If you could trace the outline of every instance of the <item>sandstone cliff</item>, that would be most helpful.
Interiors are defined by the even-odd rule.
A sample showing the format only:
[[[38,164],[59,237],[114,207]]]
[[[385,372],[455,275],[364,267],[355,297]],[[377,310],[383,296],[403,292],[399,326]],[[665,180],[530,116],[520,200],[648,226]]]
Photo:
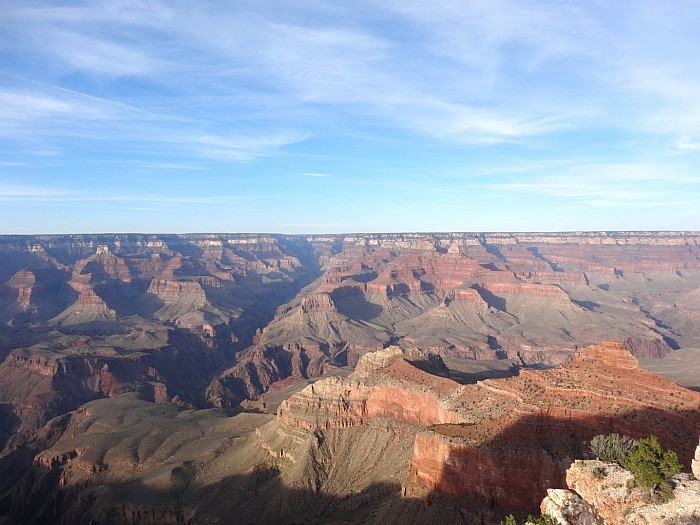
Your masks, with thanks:
[[[257,335],[250,349],[239,354],[238,365],[225,371],[212,384],[212,390],[224,396],[235,389],[217,387],[219,383],[243,383],[249,395],[258,396],[263,392],[257,386],[285,379],[283,363],[268,363],[256,370],[273,369],[282,371],[280,378],[250,380],[248,360],[254,363],[260,353],[284,356],[282,347],[301,363],[300,377],[314,377],[323,371],[325,363],[354,365],[361,354],[391,344],[456,356],[486,359],[506,359],[519,364],[561,364],[571,359],[575,350],[608,338],[625,342],[636,356],[662,358],[673,348],[697,341],[691,295],[700,285],[700,266],[697,262],[697,235],[623,233],[597,235],[580,233],[564,234],[420,234],[308,237],[325,268],[323,275],[300,296],[278,308],[274,319]],[[304,365],[307,359],[316,365],[311,369]],[[234,396],[224,403],[236,403]]]
[[[320,380],[308,386],[282,403],[277,412],[279,418],[286,423],[299,428],[310,430],[357,426],[366,422],[368,418],[385,417],[396,421],[418,425],[429,425],[441,423],[458,423],[464,420],[456,413],[449,410],[447,400],[441,398],[454,387],[454,383],[447,379],[431,376],[408,363],[402,356],[400,349],[391,348],[367,354],[360,359],[357,372],[348,378],[336,377]]]
[[[606,343],[583,350],[573,361],[561,367],[542,371],[522,370],[519,377],[482,381],[474,385],[460,385],[449,379],[432,376],[413,366],[397,350],[367,354],[358,365],[360,372],[349,378],[335,378],[317,381],[281,404],[277,416],[287,424],[307,431],[361,426],[373,418],[382,417],[418,426],[408,473],[408,484],[462,498],[485,508],[504,508],[533,513],[548,487],[565,487],[565,472],[572,459],[585,453],[584,443],[598,433],[614,430],[639,437],[653,433],[668,447],[677,450],[684,464],[689,465],[700,434],[700,394],[686,390],[669,381],[641,370],[633,356],[620,343]]]
[[[564,472],[573,458],[582,456],[584,442],[602,431],[616,431],[638,437],[654,433],[668,447],[678,451],[684,465],[689,465],[700,430],[700,394],[686,390],[667,380],[641,370],[636,361],[620,344],[607,343],[586,349],[575,360],[561,367],[542,371],[522,371],[517,378],[483,381],[473,387],[463,387],[461,396],[455,398],[458,414],[477,425],[434,425],[418,438],[410,475],[413,481],[452,494],[476,499],[484,505],[503,506],[533,512],[539,503],[538,497],[549,487],[564,487]],[[466,465],[479,465],[479,468],[465,468]]]

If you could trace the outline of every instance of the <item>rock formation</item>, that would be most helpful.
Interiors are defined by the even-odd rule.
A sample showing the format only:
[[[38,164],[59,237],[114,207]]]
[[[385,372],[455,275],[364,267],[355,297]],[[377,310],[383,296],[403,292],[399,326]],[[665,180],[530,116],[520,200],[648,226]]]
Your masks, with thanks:
[[[318,235],[256,235],[257,234],[0,236],[0,442],[12,458],[48,449],[49,438],[37,433],[61,434],[54,421],[87,404],[119,405],[122,395],[132,392],[163,407],[235,408],[245,400],[245,406],[236,409],[273,411],[299,384],[314,383],[282,403],[276,425],[298,440],[285,444],[285,462],[294,447],[296,458],[313,449],[315,461],[303,460],[319,487],[343,491],[352,501],[360,501],[349,486],[334,485],[328,468],[319,465],[342,457],[353,448],[345,436],[367,444],[364,428],[386,428],[411,450],[396,452],[392,465],[402,472],[391,478],[393,486],[370,487],[373,479],[360,492],[364,497],[394,498],[401,490],[418,501],[454,496],[475,505],[465,515],[480,517],[481,508],[533,509],[544,487],[563,487],[565,464],[581,453],[581,442],[601,430],[648,434],[650,428],[662,438],[663,445],[679,449],[686,467],[693,455],[687,440],[694,439],[697,446],[697,395],[644,373],[619,344],[580,351],[602,340],[619,340],[637,356],[670,362],[677,348],[700,347],[700,235],[697,232],[571,232],[562,234],[417,234]],[[488,379],[470,385],[437,376],[443,373],[425,359],[431,353],[449,364],[462,359],[491,360],[500,371],[521,368],[520,375],[511,379]],[[35,467],[47,476],[91,458],[78,441],[43,458]],[[28,469],[3,456],[0,509]],[[121,517],[142,511],[148,519],[190,520],[188,515],[146,505],[133,508],[121,500]],[[172,465],[177,486],[186,485],[190,467]],[[537,471],[534,479],[514,475],[507,465]],[[478,374],[451,375],[466,383],[475,383]],[[334,442],[336,456],[328,455],[324,443]],[[75,478],[75,488],[96,478]],[[107,461],[116,473],[125,463]],[[532,369],[565,364],[549,371]]]
[[[615,430],[638,436],[656,433],[665,447],[676,449],[686,467],[695,451],[700,430],[700,395],[638,369],[636,359],[617,342],[583,349],[573,361],[559,368],[546,370],[521,370],[519,376],[508,379],[490,379],[466,385],[424,371],[425,355],[392,347],[360,357],[355,374],[317,379],[281,402],[277,414],[241,413],[232,418],[217,410],[184,410],[170,403],[153,405],[128,394],[89,402],[70,414],[54,419],[33,435],[31,443],[39,450],[12,490],[7,509],[24,523],[79,523],[88,516],[109,523],[187,522],[195,524],[221,520],[235,512],[242,522],[267,523],[346,520],[350,516],[365,523],[402,522],[496,523],[505,512],[534,512],[549,488],[565,488],[567,467],[585,451],[585,441],[595,434]],[[585,505],[568,493],[549,492],[554,501]]]
[[[641,370],[633,356],[619,343],[606,343],[583,350],[573,361],[561,367],[542,371],[522,370],[519,376],[509,379],[484,380],[474,385],[460,385],[449,379],[428,375],[394,350],[369,354],[357,364],[361,372],[349,378],[331,378],[318,381],[282,403],[277,414],[286,424],[309,431],[362,425],[375,416],[419,426],[408,476],[411,484],[465,499],[485,508],[502,508],[533,512],[548,487],[564,487],[566,469],[574,457],[580,457],[585,451],[584,442],[603,431],[617,431],[638,437],[654,433],[667,446],[677,450],[684,464],[689,465],[700,430],[700,394],[688,391],[667,380]]]
[[[422,234],[308,237],[325,269],[323,276],[302,295],[277,310],[275,318],[259,333],[248,353],[238,354],[240,362],[283,347],[294,354],[293,359],[304,362],[307,357],[316,364],[313,372],[301,367],[301,377],[313,377],[325,368],[317,363],[354,364],[362,353],[396,343],[406,348],[420,348],[462,357],[510,359],[514,363],[555,365],[569,361],[576,349],[610,338],[625,342],[636,355],[662,358],[668,351],[684,343],[692,345],[698,336],[685,308],[670,306],[700,285],[700,265],[693,254],[698,248],[698,238],[694,235],[626,233],[596,235],[575,232],[570,234]],[[244,382],[250,395],[259,396],[262,392],[248,378],[247,368],[239,366],[228,369],[214,382]],[[666,319],[677,319],[680,331],[666,324]],[[284,370],[284,363],[276,363],[276,370]],[[275,382],[261,379],[260,384]]]
[[[401,358],[402,354],[398,348],[389,349],[367,354],[361,358],[358,364],[358,372],[349,378],[335,377],[321,380],[313,383],[283,402],[278,410],[278,417],[287,424],[308,430],[348,427],[362,425],[369,417],[387,417],[400,422],[421,425],[430,425],[442,423],[459,423],[463,421],[459,415],[449,410],[440,395],[454,388],[454,383],[447,379],[428,375]]]
[[[619,524],[642,525],[672,525],[696,523],[700,518],[700,480],[691,478],[688,474],[675,475],[671,480],[675,498],[666,504],[652,504],[644,501],[639,488],[630,491],[627,487],[633,476],[627,471],[617,465],[596,461],[577,461],[566,471],[566,481],[568,489],[549,489],[541,505],[541,512],[556,518],[561,525],[615,525]]]
[[[641,339],[637,337],[630,337],[624,340],[624,344],[625,348],[636,357],[643,358],[652,358],[661,359],[668,355],[672,350],[665,341],[657,339]]]

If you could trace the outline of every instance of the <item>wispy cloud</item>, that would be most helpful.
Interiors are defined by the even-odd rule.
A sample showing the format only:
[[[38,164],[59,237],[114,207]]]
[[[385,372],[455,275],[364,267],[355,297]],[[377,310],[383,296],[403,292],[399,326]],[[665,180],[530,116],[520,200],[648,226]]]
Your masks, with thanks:
[[[156,162],[149,162],[142,165],[143,168],[149,170],[159,170],[168,171],[172,170],[185,171],[204,171],[207,169],[199,165],[187,164],[176,163]]]
[[[0,185],[0,200],[7,200],[40,199],[48,199],[61,198],[65,196],[66,192],[58,189],[54,189],[41,186],[36,186],[20,184],[12,184],[4,183]]]
[[[196,180],[197,187],[235,187],[247,195],[267,195],[270,183],[280,183],[280,194],[303,200],[310,191],[320,203],[341,187],[349,205],[367,200],[367,188],[385,188],[401,193],[406,202],[468,196],[471,191],[488,201],[548,198],[561,205],[650,209],[664,204],[667,211],[698,199],[700,136],[700,74],[692,50],[700,47],[700,12],[690,0],[669,3],[641,0],[630,6],[601,2],[546,2],[447,0],[434,5],[424,0],[298,2],[190,2],[86,0],[60,4],[46,0],[7,3],[0,18],[0,151],[0,176],[25,181],[26,191],[6,185],[0,199],[18,202],[114,202],[157,208],[159,196],[131,191],[118,173],[169,187],[166,181],[179,181],[162,205],[220,203],[225,196],[175,195]],[[40,192],[62,177],[75,177],[93,191]],[[322,184],[294,184],[288,174],[327,180]]]
[[[655,207],[693,204],[700,205],[700,178],[682,166],[614,163],[603,164],[589,163],[564,166],[557,163],[555,170],[540,171],[517,177],[509,177],[509,181],[501,181],[473,186],[522,195],[533,195],[569,201],[596,207]]]
[[[0,90],[0,112],[3,116],[0,129],[11,130],[26,124],[31,124],[50,118],[72,114],[78,109],[69,102],[41,93],[16,90]]]
[[[163,70],[163,64],[132,47],[108,41],[102,38],[91,37],[70,31],[58,30],[54,32],[42,35],[65,68],[70,70],[117,77],[129,75],[154,75]]]
[[[87,189],[83,190],[55,187],[25,185],[21,184],[1,184],[0,189],[0,201],[23,203],[40,202],[57,204],[62,203],[144,203],[182,205],[223,205],[245,201],[260,201],[286,198],[282,195],[270,193],[266,194],[215,194],[186,196],[182,195],[171,195],[160,193],[122,193],[118,194],[101,192]]]
[[[5,117],[0,122],[0,137],[16,142],[42,143],[44,151],[59,152],[65,140],[81,138],[91,142],[110,142],[113,148],[121,142],[135,143],[142,147],[149,145],[152,152],[167,151],[188,152],[202,158],[233,161],[245,161],[274,154],[279,148],[305,140],[307,135],[291,130],[258,130],[253,137],[240,133],[226,137],[213,134],[201,134],[200,125],[187,119],[146,110],[124,103],[60,88],[45,87],[46,92],[24,91],[13,89],[0,90],[0,111]],[[172,166],[176,163],[155,163],[151,166]]]
[[[241,136],[224,137],[213,135],[204,135],[197,138],[194,148],[200,155],[214,159],[222,160],[245,161],[264,156],[269,156],[280,147],[301,142],[308,137],[298,133],[281,132],[259,137]]]

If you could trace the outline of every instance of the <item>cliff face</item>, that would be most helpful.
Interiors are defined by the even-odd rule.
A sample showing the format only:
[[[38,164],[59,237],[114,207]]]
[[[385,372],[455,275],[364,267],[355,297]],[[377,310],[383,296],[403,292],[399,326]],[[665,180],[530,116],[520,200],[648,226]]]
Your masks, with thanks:
[[[449,410],[447,402],[441,399],[441,394],[454,386],[451,381],[429,375],[406,362],[400,349],[392,347],[388,349],[367,354],[361,358],[357,366],[358,371],[349,378],[335,377],[319,380],[282,402],[277,413],[279,419],[292,426],[307,430],[342,428],[362,425],[368,418],[385,417],[399,422],[417,425],[429,425],[441,423],[460,423],[463,419],[456,413]]]
[[[558,234],[385,234],[321,236],[293,236],[245,234],[0,236],[0,336],[9,338],[0,350],[30,347],[50,329],[93,337],[94,345],[140,349],[134,342],[149,338],[136,335],[171,325],[194,333],[219,350],[226,365],[220,375],[209,378],[206,397],[211,405],[234,406],[244,397],[256,397],[280,379],[321,376],[330,365],[354,365],[362,354],[393,344],[457,356],[508,360],[520,364],[559,364],[571,359],[575,350],[608,338],[625,342],[636,355],[661,357],[672,348],[699,343],[697,291],[700,287],[699,233],[695,232],[574,232]],[[104,341],[106,335],[124,334],[124,341]]]
[[[633,356],[641,358],[648,358],[661,359],[673,351],[666,342],[662,340],[641,339],[636,337],[630,337],[624,340],[624,346]]]
[[[683,389],[671,382],[641,370],[636,361],[619,343],[609,343],[592,347],[582,352],[570,364],[544,371],[522,371],[517,378],[483,381],[472,388],[464,387],[457,412],[477,425],[435,425],[416,442],[416,452],[412,461],[410,476],[413,481],[452,494],[478,499],[482,504],[533,512],[548,487],[564,487],[564,471],[572,459],[584,455],[583,443],[599,433],[614,431],[638,437],[657,435],[665,446],[677,450],[684,465],[689,465],[700,433],[700,394]],[[463,468],[475,464],[484,468]]]
[[[52,417],[75,408],[92,399],[134,391],[151,400],[201,404],[202,393],[215,371],[229,362],[239,340],[249,340],[280,303],[286,301],[317,275],[311,246],[303,240],[269,236],[221,235],[148,236],[140,235],[77,235],[65,236],[0,237],[0,283],[0,331],[0,377],[0,397],[13,415],[0,425],[3,432],[27,431]]]
[[[408,477],[410,483],[464,499],[477,506],[487,509],[517,509],[525,512],[536,507],[541,499],[542,487],[562,485],[565,465],[561,459],[553,458],[535,444],[527,444],[522,451],[498,452],[486,447],[475,446],[438,433],[429,432],[416,435]]]
[[[571,359],[575,350],[606,339],[622,340],[635,355],[662,358],[674,347],[695,345],[700,339],[693,316],[699,306],[693,304],[692,294],[700,285],[698,233],[590,233],[574,232],[563,234],[400,234],[325,236],[308,236],[324,268],[323,276],[300,297],[278,308],[275,317],[257,336],[249,351],[239,354],[240,361],[255,360],[260,352],[283,348],[293,353],[292,359],[301,362],[300,377],[314,377],[324,363],[353,364],[365,352],[380,349],[390,343],[457,356],[487,359],[508,359],[515,363],[559,365]],[[274,380],[248,381],[246,369],[239,366],[223,372],[220,382],[242,382],[255,397],[261,393],[256,384],[270,383]],[[315,362],[312,371],[303,363]],[[286,367],[276,363],[278,371]]]
[[[696,522],[700,517],[700,480],[691,478],[687,473],[676,476],[670,480],[674,490],[674,499],[666,504],[657,505],[644,502],[639,489],[629,491],[626,487],[632,476],[629,472],[616,465],[595,461],[577,461],[566,471],[566,482],[569,489],[550,489],[541,504],[541,512],[556,518],[561,525],[615,525],[623,523],[633,525],[671,525]],[[600,477],[594,476],[594,470],[605,473]]]
[[[82,523],[94,518],[107,523],[207,523],[224,521],[234,515],[243,522],[270,523],[347,520],[349,516],[363,522],[496,524],[504,512],[534,512],[550,487],[566,487],[568,465],[584,452],[584,441],[598,433],[616,430],[638,436],[655,433],[664,446],[678,450],[686,467],[699,443],[700,396],[642,371],[621,344],[603,344],[580,352],[576,359],[559,369],[522,371],[518,377],[462,385],[450,379],[431,375],[421,368],[431,359],[407,354],[395,347],[362,356],[353,376],[321,378],[281,403],[277,416],[244,412],[230,418],[218,410],[185,410],[170,403],[158,405],[127,395],[92,401],[68,415],[53,420],[32,438],[40,451],[8,496],[7,506],[22,523]],[[571,494],[549,491],[555,502],[577,502],[579,508],[587,508]],[[47,370],[45,362],[33,363],[37,371]],[[577,525],[598,523],[579,519]]]
[[[416,426],[416,438],[407,478],[408,484],[458,497],[484,508],[501,508],[533,513],[549,487],[565,487],[565,473],[573,458],[585,454],[585,443],[598,433],[616,431],[637,437],[656,434],[665,447],[675,449],[686,466],[690,464],[700,433],[700,395],[640,369],[635,358],[619,343],[608,343],[585,349],[571,362],[561,367],[542,371],[524,370],[515,378],[482,381],[474,385],[460,385],[449,379],[432,376],[415,367],[394,350],[367,354],[358,365],[359,373],[349,378],[322,379],[282,403],[277,416],[288,425],[305,430],[362,426],[373,418],[387,418]]]
[[[596,433],[614,430],[638,436],[654,433],[689,466],[699,432],[698,395],[642,372],[619,344],[578,351],[607,337],[623,342],[635,355],[662,358],[678,347],[700,346],[700,235],[696,232],[572,232],[560,234],[400,234],[309,236],[237,234],[142,235],[2,236],[0,245],[0,441],[9,449],[24,450],[37,426],[97,398],[116,403],[128,391],[166,407],[228,407],[288,384],[290,379],[316,379],[339,367],[358,365],[354,377],[319,380],[281,405],[279,422],[288,432],[316,441],[316,456],[305,467],[322,485],[332,477],[329,457],[316,435],[337,440],[338,459],[353,449],[342,437],[346,431],[361,440],[366,428],[399,428],[403,445],[401,479],[407,494],[448,494],[486,506],[531,510],[546,487],[564,486],[564,467],[583,452],[581,443]],[[418,370],[415,357],[399,350],[361,356],[394,344],[406,351],[499,360],[516,364],[569,364],[556,370],[523,370],[518,378],[465,385]],[[36,469],[85,465],[99,469],[77,436],[71,446],[39,458]],[[125,504],[111,516],[116,521],[143,510],[142,520],[190,519],[147,504],[139,509]],[[2,492],[22,470],[5,462]],[[126,462],[108,462],[117,480]],[[76,476],[75,486],[93,478]],[[135,449],[126,443],[123,458]]]

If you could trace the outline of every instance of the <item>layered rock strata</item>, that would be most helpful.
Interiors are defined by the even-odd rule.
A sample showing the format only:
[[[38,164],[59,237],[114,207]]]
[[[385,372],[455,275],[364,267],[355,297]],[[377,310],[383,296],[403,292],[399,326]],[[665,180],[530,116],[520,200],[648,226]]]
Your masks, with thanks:
[[[345,378],[321,379],[281,404],[277,416],[287,424],[304,430],[319,430],[363,425],[371,418],[383,417],[417,426],[413,455],[407,475],[409,484],[458,497],[484,508],[501,508],[535,512],[548,487],[565,487],[565,473],[573,458],[586,454],[585,443],[598,433],[616,431],[636,437],[656,434],[664,446],[677,451],[684,465],[690,465],[700,433],[700,395],[640,369],[635,358],[619,343],[605,343],[581,351],[573,361],[558,368],[546,370],[522,370],[516,378],[479,381],[476,385],[460,385],[447,378],[432,376],[415,367],[395,350],[368,354],[358,364],[361,373]]]
[[[431,376],[413,366],[404,359],[400,350],[395,347],[385,350],[367,354],[360,359],[357,373],[348,378],[336,377],[319,380],[281,403],[277,413],[278,417],[287,424],[308,430],[351,427],[362,425],[368,418],[385,417],[401,422],[419,425],[429,425],[441,423],[459,423],[463,421],[459,414],[449,410],[447,403],[440,397],[453,387],[453,382],[447,379]]]
[[[257,335],[249,351],[239,354],[239,362],[256,360],[259,354],[276,354],[301,364],[300,377],[314,377],[325,369],[324,363],[354,365],[361,354],[396,343],[406,349],[416,347],[444,354],[482,359],[507,359],[515,363],[558,365],[571,359],[575,350],[608,338],[624,342],[636,356],[662,358],[672,349],[700,341],[692,294],[700,285],[698,233],[671,233],[621,232],[597,234],[574,232],[562,234],[388,234],[308,237],[325,268],[322,276],[304,295],[277,309],[275,318]],[[218,403],[217,394],[236,391],[232,384],[244,382],[247,395],[258,396],[263,392],[257,385],[273,384],[278,378],[256,378],[249,367],[237,365],[223,372],[212,386],[212,402]],[[251,365],[264,374],[264,369],[278,370],[286,380],[285,364],[268,362],[263,366]],[[311,370],[303,364],[308,361],[315,363]],[[293,353],[289,359],[280,349]]]
[[[0,350],[30,347],[29,336],[51,329],[92,336],[132,330],[133,325],[177,326],[210,341],[217,339],[227,361],[219,377],[210,377],[207,398],[210,405],[232,406],[245,397],[256,397],[280,379],[317,377],[336,364],[354,366],[362,354],[392,344],[456,356],[507,360],[520,364],[559,364],[571,359],[575,350],[609,337],[624,342],[638,355],[661,357],[672,348],[695,345],[700,339],[697,322],[700,267],[698,232],[573,232],[558,234],[470,234],[466,233],[299,236],[246,234],[2,236],[0,242],[0,296],[0,342],[9,338]]]

